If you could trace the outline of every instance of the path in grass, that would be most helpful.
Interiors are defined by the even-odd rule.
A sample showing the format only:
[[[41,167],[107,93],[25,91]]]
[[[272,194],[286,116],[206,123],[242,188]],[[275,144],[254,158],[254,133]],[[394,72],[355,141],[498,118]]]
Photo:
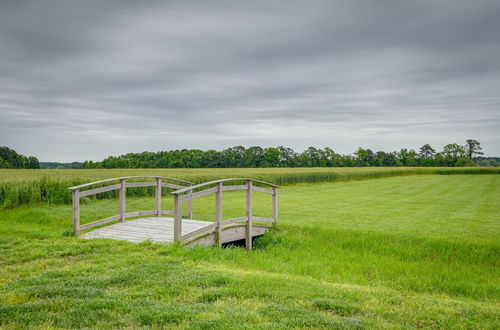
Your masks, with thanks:
[[[174,324],[197,327],[240,325],[265,328],[274,326],[325,327],[417,326],[442,327],[498,327],[499,292],[498,267],[500,225],[500,177],[494,175],[474,176],[451,176],[400,177],[371,181],[289,186],[280,190],[280,227],[257,242],[255,250],[249,253],[241,249],[198,248],[186,250],[175,246],[159,244],[135,244],[105,240],[83,241],[61,235],[69,227],[70,207],[21,208],[0,213],[0,321],[2,325],[61,326],[129,326]],[[116,200],[85,204],[82,214],[87,221],[116,211]],[[229,218],[244,211],[244,195],[236,192],[224,194],[224,217]],[[213,199],[207,197],[195,201],[195,217],[209,219],[213,213]],[[130,200],[131,209],[148,209],[155,202],[151,199]],[[270,210],[268,203],[257,203],[256,215],[266,215]],[[255,194],[263,202],[270,196]]]

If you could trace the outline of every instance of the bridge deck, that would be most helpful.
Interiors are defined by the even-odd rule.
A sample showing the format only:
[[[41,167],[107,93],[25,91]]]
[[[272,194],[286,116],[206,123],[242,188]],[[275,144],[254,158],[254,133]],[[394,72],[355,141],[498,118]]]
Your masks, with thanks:
[[[270,183],[248,178],[228,178],[197,184],[182,180],[157,176],[130,176],[109,179],[88,183],[68,188],[72,193],[72,213],[73,231],[75,235],[86,239],[99,238],[105,238],[138,242],[149,240],[156,242],[181,242],[187,246],[201,245],[221,247],[225,244],[240,244],[243,239],[248,250],[252,249],[253,239],[262,235],[270,229],[269,224],[276,225],[278,217],[277,190],[278,186]],[[89,223],[81,224],[80,219],[80,198],[119,190],[119,213],[112,216]],[[138,187],[155,187],[155,208],[151,209],[132,212],[126,212],[127,189],[134,189]],[[225,192],[245,191],[246,201],[246,211],[239,217],[223,220],[222,197]],[[208,195],[215,195],[215,222],[184,219],[193,216],[193,200]],[[268,194],[272,195],[272,218],[254,216],[252,212],[253,202],[253,192]],[[163,188],[168,189],[175,189],[172,193],[174,201],[174,210],[167,210],[162,207]],[[169,215],[174,215],[174,218],[162,218],[162,214]],[[79,235],[90,228],[98,228],[92,231]],[[105,227],[100,227],[117,221],[121,221]],[[141,216],[154,216],[146,218],[136,219]],[[128,217],[134,220],[125,221]],[[137,181],[143,178],[147,181]],[[183,203],[186,207],[184,213]]]
[[[140,242],[148,240],[156,242],[174,242],[174,218],[156,217],[151,217],[149,218],[142,218],[134,220],[129,220],[104,227],[80,235],[81,238],[91,239],[92,238],[106,238],[120,240],[126,240],[132,242]],[[213,222],[194,220],[182,219],[182,235],[184,235],[195,231],[213,223]]]

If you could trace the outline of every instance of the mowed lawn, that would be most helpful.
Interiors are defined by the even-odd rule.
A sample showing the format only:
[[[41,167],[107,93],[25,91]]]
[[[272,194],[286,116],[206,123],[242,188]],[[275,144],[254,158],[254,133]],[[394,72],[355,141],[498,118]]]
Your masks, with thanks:
[[[69,236],[71,211],[69,206],[22,207],[0,213],[0,327],[139,327],[143,326],[209,328],[363,328],[388,327],[499,328],[500,175],[449,175],[400,177],[363,181],[285,186],[279,190],[279,227],[256,241],[254,250],[205,248],[186,249],[172,244],[132,243],[107,240],[82,240]],[[117,213],[117,200],[84,202],[82,213],[85,222]],[[244,194],[240,192],[224,193],[224,218],[244,215]],[[198,219],[213,219],[214,202],[211,196],[194,201],[194,216]],[[255,216],[270,216],[270,196],[255,193]],[[129,199],[129,210],[153,209],[153,198]],[[171,205],[171,199],[164,198],[164,205]]]

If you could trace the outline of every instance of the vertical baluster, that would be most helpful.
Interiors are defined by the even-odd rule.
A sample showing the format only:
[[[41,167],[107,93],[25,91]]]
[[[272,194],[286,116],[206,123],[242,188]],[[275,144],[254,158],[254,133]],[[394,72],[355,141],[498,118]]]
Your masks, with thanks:
[[[272,203],[272,207],[273,217],[274,224],[277,224],[278,210],[277,198],[278,198],[277,194],[278,192],[277,187],[273,187]]]
[[[245,242],[247,251],[252,249],[252,192],[253,182],[250,180],[247,181],[246,200],[246,212],[247,216],[246,229],[246,238]]]
[[[161,203],[162,193],[161,180],[160,178],[156,178],[156,201],[156,213],[157,217],[161,217]]]
[[[188,202],[188,219],[192,219],[192,215],[193,213],[192,209],[193,205],[193,200],[191,195],[193,192],[193,190],[189,190],[188,193],[189,197]]]
[[[174,211],[175,215],[174,222],[174,242],[177,242],[181,240],[182,234],[182,202],[181,198],[182,197],[175,193],[174,198]]]
[[[125,179],[121,179],[120,182],[121,185],[119,197],[120,203],[120,221],[123,222],[125,221],[126,217],[126,181]]]
[[[222,247],[222,183],[217,183],[216,202],[216,224],[217,222],[216,229],[216,242],[218,247]]]
[[[79,189],[77,189],[72,191],[72,202],[73,222],[73,231],[75,235],[78,235],[80,230],[80,193]]]

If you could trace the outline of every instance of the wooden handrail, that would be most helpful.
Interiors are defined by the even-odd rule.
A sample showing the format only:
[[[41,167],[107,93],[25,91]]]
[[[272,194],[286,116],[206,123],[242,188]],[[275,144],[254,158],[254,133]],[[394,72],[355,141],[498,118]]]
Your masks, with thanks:
[[[246,178],[230,178],[211,181],[196,185],[184,180],[155,176],[132,176],[103,180],[68,188],[72,191],[73,205],[73,230],[76,235],[83,230],[118,220],[124,222],[127,218],[146,215],[155,215],[159,217],[164,214],[174,214],[174,242],[182,241],[200,234],[206,234],[210,229],[215,231],[217,247],[222,245],[222,231],[224,226],[245,222],[245,240],[247,249],[252,249],[252,221],[276,224],[278,215],[277,196],[277,190],[279,186],[263,181]],[[83,225],[80,224],[80,198],[86,196],[109,191],[119,189],[119,196],[120,214]],[[207,226],[187,235],[182,236],[182,217],[188,217],[192,220],[192,206],[194,198],[216,193],[215,218],[215,223]],[[132,212],[126,212],[126,195],[127,187],[143,187],[155,186],[155,209],[151,210]],[[222,217],[223,191],[236,191],[246,190],[246,216],[224,221]],[[252,213],[253,191],[264,193],[272,195],[272,218],[255,217]],[[162,187],[174,189],[179,189],[172,192],[174,199],[174,211],[162,210],[161,203]],[[115,181],[120,182],[111,185],[80,191],[81,188]],[[131,182],[127,183],[127,179],[136,179],[139,178],[155,178],[153,182]],[[245,181],[245,184],[223,186],[228,181]],[[190,185],[185,187],[176,184],[166,183],[161,180],[171,180]],[[182,204],[185,200],[188,204],[187,212],[182,212]],[[271,189],[262,188],[254,185],[254,183],[270,186]],[[205,187],[211,185],[216,186],[195,192],[194,189]]]
[[[211,181],[195,185],[180,189],[176,191],[172,192],[172,194],[181,194],[186,192],[190,190],[196,189],[204,186],[227,182],[230,181],[251,181],[255,183],[259,183],[265,185],[271,186],[272,187],[279,188],[279,186],[271,183],[259,180],[257,180],[249,178],[226,178],[228,179],[223,179]]]
[[[120,177],[102,180],[75,186],[67,188],[70,190],[74,190],[79,189],[98,184],[103,183],[122,180],[144,178],[157,179],[170,180],[180,182],[186,184],[192,185],[195,183],[179,179],[166,177],[156,176],[129,176],[125,177]]]
[[[72,191],[72,213],[73,231],[77,236],[80,231],[118,220],[122,222],[131,217],[154,214],[159,217],[163,214],[169,214],[167,210],[162,210],[161,205],[161,200],[162,188],[178,189],[181,185],[166,183],[162,182],[162,179],[167,180],[171,180],[191,185],[193,184],[187,181],[164,177],[154,176],[131,176],[127,177],[115,178],[98,181],[68,188]],[[118,215],[88,223],[84,225],[80,225],[80,198],[117,189],[119,189],[119,198],[120,212]],[[126,213],[126,193],[127,187],[146,187],[148,186],[155,186],[155,199],[156,205],[155,210],[150,210]],[[119,183],[92,189],[80,191],[81,188],[89,187],[97,184],[113,182],[114,181],[119,181]],[[157,179],[153,182],[126,182],[127,179],[136,179],[139,178],[152,178]],[[191,219],[192,211],[192,204],[189,204],[187,213],[181,213],[181,216],[187,214]],[[170,211],[173,215],[175,211]]]
[[[188,234],[182,237],[182,205],[183,201],[189,201],[189,209],[192,209],[192,201],[196,198],[216,193],[215,204],[215,223],[200,229],[195,232],[198,234],[204,234],[214,230],[215,234],[216,246],[222,246],[222,233],[223,227],[231,223],[242,222],[246,222],[245,227],[245,244],[247,249],[252,249],[252,221],[271,223],[277,224],[277,190],[279,186],[263,181],[246,178],[229,178],[227,179],[215,180],[177,190],[172,193],[174,197],[174,241],[177,242],[193,237],[195,234]],[[222,196],[224,191],[236,191],[239,190],[246,190],[246,216],[228,220],[227,222],[222,219]],[[272,195],[272,210],[273,218],[254,217],[252,213],[253,191],[265,193]],[[246,181],[246,185],[236,185],[224,186],[223,184],[230,181]],[[273,189],[266,189],[254,186],[254,182],[270,186]],[[194,189],[205,187],[211,185],[215,185],[215,187],[208,188],[197,192],[193,192]]]

